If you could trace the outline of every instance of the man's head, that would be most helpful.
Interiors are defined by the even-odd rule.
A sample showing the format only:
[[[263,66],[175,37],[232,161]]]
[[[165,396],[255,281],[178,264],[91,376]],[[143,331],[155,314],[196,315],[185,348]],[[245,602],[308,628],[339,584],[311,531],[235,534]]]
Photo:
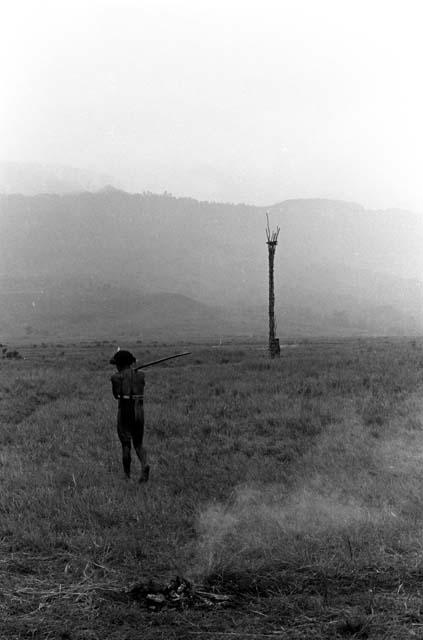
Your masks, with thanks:
[[[126,350],[118,350],[111,359],[109,363],[116,366],[119,371],[125,368],[129,367],[136,362],[136,358],[132,354],[132,353]]]

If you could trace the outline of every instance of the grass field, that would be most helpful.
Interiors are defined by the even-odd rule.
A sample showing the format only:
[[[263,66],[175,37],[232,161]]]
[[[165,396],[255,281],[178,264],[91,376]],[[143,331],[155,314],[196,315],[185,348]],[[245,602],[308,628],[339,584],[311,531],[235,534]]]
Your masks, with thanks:
[[[124,481],[115,426],[116,403],[111,394],[109,360],[114,346],[106,343],[70,345],[14,345],[26,359],[0,359],[0,639],[117,640],[191,638],[423,638],[423,341],[415,340],[360,339],[339,341],[306,341],[283,349],[280,359],[272,361],[254,345],[234,345],[217,349],[203,345],[190,346],[193,355],[146,371],[146,446],[150,456],[151,476],[148,485]],[[178,575],[190,580],[198,591],[231,596],[227,604],[181,601],[181,606],[165,606],[152,610],[135,597],[133,587],[150,579],[163,584]],[[143,361],[186,349],[187,345],[128,345]]]

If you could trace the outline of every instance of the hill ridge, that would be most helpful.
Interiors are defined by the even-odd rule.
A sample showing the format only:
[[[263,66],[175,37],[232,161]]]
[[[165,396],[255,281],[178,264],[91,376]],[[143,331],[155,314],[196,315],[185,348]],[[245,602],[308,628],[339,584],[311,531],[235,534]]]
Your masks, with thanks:
[[[250,205],[217,203],[163,194],[132,194],[114,189],[61,195],[0,195],[0,286],[7,287],[7,277],[29,283],[32,279],[60,284],[70,278],[87,279],[114,284],[135,294],[166,292],[182,295],[213,308],[224,309],[232,327],[264,327],[267,298],[267,260],[265,208]],[[281,232],[275,260],[275,277],[277,312],[284,320],[284,326],[300,326],[306,315],[316,332],[337,327],[342,317],[346,318],[344,330],[410,332],[423,331],[421,277],[423,270],[423,230],[419,216],[407,212],[369,211],[353,203],[323,199],[290,199],[271,210],[271,224],[281,226]],[[5,305],[0,312],[0,329],[8,313]],[[383,319],[378,308],[393,308]],[[164,314],[170,320],[173,312],[169,308]]]

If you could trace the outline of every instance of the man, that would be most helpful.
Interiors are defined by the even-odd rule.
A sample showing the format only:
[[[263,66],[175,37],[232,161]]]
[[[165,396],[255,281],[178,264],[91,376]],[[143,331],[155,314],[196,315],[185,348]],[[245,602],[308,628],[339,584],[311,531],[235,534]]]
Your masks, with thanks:
[[[109,362],[117,367],[117,372],[111,378],[113,395],[118,400],[117,431],[122,447],[122,457],[124,472],[127,478],[130,479],[131,457],[131,440],[141,464],[141,473],[140,482],[148,482],[149,474],[149,466],[147,462],[147,451],[143,448],[144,420],[143,400],[145,381],[144,372],[134,370],[131,366],[137,359],[127,350],[118,350]]]

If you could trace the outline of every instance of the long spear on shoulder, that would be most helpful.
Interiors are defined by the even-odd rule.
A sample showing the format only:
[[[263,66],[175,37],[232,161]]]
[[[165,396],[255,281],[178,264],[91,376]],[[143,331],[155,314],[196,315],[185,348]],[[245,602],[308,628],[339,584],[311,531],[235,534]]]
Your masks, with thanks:
[[[169,356],[153,361],[148,362],[134,367],[134,370],[137,370],[146,368],[166,361],[172,359],[184,356],[189,355],[192,353],[190,352],[185,352],[177,354],[170,356]]]

